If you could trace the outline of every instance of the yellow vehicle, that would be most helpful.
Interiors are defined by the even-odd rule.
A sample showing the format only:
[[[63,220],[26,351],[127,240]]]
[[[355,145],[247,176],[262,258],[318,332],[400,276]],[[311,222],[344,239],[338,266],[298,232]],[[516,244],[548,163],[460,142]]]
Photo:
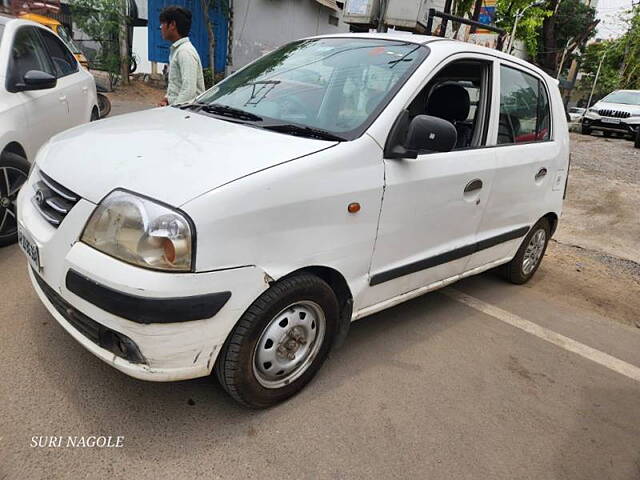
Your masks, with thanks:
[[[20,18],[41,24],[49,28],[56,33],[74,55],[78,62],[86,69],[88,69],[88,60],[81,51],[74,43],[66,27],[58,21],[52,18],[46,16],[33,13],[20,14]]]

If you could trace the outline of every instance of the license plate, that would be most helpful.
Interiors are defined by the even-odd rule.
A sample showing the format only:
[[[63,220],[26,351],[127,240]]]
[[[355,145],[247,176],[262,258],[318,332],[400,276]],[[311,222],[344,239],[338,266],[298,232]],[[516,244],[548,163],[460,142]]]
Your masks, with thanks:
[[[614,118],[602,118],[602,120],[600,120],[604,123],[613,124],[620,124],[620,119]]]
[[[18,243],[23,252],[24,252],[33,268],[35,268],[38,272],[40,269],[40,265],[39,250],[37,245],[26,231],[20,226],[18,228]]]

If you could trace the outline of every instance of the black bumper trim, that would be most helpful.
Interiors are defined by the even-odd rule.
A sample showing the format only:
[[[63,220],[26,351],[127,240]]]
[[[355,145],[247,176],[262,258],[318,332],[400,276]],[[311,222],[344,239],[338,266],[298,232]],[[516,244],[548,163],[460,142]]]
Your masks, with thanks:
[[[98,283],[84,276],[73,270],[68,270],[66,277],[66,286],[69,291],[99,308],[120,317],[142,324],[184,322],[211,318],[225,305],[231,296],[229,291],[185,297],[161,298],[150,298],[124,293]]]
[[[522,237],[528,233],[530,227],[521,227],[521,228],[496,236],[447,252],[415,262],[378,273],[372,276],[369,283],[371,287],[399,277],[444,264],[473,254],[479,251],[490,248],[502,243]]]
[[[39,287],[52,305],[65,320],[80,333],[92,342],[97,345],[132,363],[141,364],[148,364],[136,343],[128,337],[121,333],[108,328],[85,315],[70,304],[43,280],[36,271],[32,269],[34,277]]]

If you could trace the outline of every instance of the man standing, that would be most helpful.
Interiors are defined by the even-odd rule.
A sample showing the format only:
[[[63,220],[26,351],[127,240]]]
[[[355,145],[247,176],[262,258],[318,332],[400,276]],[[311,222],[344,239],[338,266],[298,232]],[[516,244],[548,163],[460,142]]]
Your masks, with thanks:
[[[169,59],[169,69],[167,93],[160,106],[181,104],[191,102],[204,91],[204,81],[202,67],[198,53],[188,38],[192,21],[192,15],[190,11],[178,6],[167,6],[160,14],[160,25],[162,37],[171,43]]]

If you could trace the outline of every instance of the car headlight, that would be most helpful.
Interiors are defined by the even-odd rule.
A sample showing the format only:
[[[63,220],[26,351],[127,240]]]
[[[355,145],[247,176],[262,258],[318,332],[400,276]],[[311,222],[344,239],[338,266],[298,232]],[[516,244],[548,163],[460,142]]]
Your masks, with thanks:
[[[115,190],[102,201],[92,214],[82,234],[81,241],[106,254],[131,264],[152,269],[168,271],[192,271],[193,239],[195,235],[189,219],[181,212],[126,191]]]
[[[589,108],[588,111],[592,113],[598,113],[598,109],[596,108]]]

